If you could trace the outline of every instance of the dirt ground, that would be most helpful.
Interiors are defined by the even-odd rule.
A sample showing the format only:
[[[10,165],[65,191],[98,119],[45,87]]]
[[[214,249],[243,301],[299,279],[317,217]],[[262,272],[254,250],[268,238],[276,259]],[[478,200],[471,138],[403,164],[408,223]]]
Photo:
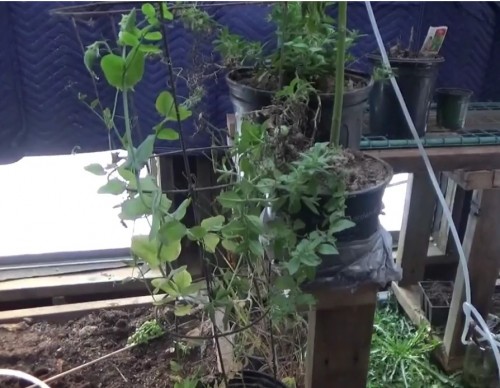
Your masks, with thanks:
[[[42,380],[110,353],[126,346],[127,338],[148,319],[152,319],[153,315],[151,309],[137,309],[129,312],[118,310],[96,312],[79,319],[62,324],[36,323],[32,324],[0,325],[0,368],[16,369],[32,374]],[[140,345],[61,379],[50,383],[51,388],[126,388],[173,387],[175,383],[175,376],[188,376],[201,368],[205,377],[216,369],[216,359],[212,347],[194,347],[183,355],[183,362],[176,358],[172,339],[164,336],[146,345]],[[0,377],[0,388],[25,388],[31,384]],[[179,371],[170,364],[174,358],[183,369]]]

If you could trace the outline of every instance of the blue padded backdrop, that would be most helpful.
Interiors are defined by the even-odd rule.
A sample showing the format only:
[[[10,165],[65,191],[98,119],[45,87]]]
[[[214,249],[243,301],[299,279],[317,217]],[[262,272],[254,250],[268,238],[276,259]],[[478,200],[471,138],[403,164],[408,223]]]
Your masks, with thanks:
[[[99,119],[78,100],[78,92],[93,96],[93,87],[82,61],[82,51],[70,19],[48,14],[51,9],[71,5],[67,2],[2,2],[0,6],[0,25],[3,30],[0,36],[0,159],[5,159],[16,144],[27,155],[68,154],[77,146],[82,153],[108,149],[107,133]],[[385,43],[394,42],[399,38],[406,43],[413,25],[418,45],[422,42],[429,26],[446,25],[450,28],[442,52],[446,60],[440,71],[438,85],[469,88],[474,91],[474,99],[482,101],[495,100],[500,102],[500,73],[497,69],[500,64],[500,8],[497,3],[477,2],[373,2],[373,8]],[[210,11],[219,22],[228,26],[231,31],[255,40],[267,40],[272,38],[274,28],[265,19],[270,7],[266,5],[213,6]],[[157,62],[149,65],[144,80],[136,89],[135,108],[141,118],[139,125],[143,133],[148,132],[158,118],[154,109],[154,100],[159,91],[166,87],[166,68]],[[351,67],[368,71],[370,66],[365,56],[377,47],[363,3],[350,3],[348,14],[349,26],[366,34],[353,51],[359,58]],[[224,81],[222,77],[208,84],[208,95],[201,106],[210,121],[220,127],[224,126],[225,116],[231,109]],[[194,44],[193,37],[178,23],[169,28],[169,39],[174,66],[179,70],[190,66],[189,54]],[[113,36],[109,21],[102,18],[88,25],[77,23],[84,46],[99,38],[109,38]],[[196,130],[191,122],[184,127],[190,146],[206,146],[209,138],[203,134],[192,136]],[[112,105],[113,94],[99,83],[102,100],[108,106]],[[210,54],[210,45],[204,44],[203,51]],[[175,142],[165,147],[179,147]]]

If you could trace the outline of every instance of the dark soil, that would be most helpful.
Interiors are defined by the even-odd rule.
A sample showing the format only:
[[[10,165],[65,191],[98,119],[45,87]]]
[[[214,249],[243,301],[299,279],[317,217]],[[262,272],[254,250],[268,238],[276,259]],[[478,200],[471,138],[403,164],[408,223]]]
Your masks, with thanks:
[[[449,307],[451,302],[453,291],[453,285],[448,282],[434,282],[427,284],[423,285],[426,294],[430,301],[434,307]]]
[[[388,177],[390,173],[387,169],[387,165],[378,160],[367,156],[361,152],[358,152],[350,150],[344,150],[344,153],[348,156],[348,161],[343,170],[346,172],[346,187],[348,192],[354,192],[376,186],[384,182]]]
[[[255,72],[249,71],[247,72],[234,72],[232,79],[235,81],[247,86],[264,91],[273,92],[277,92],[279,89],[279,77],[276,75],[269,72]],[[320,93],[329,94],[333,94],[335,90],[335,81],[334,77],[326,77],[313,80],[309,80]],[[346,73],[344,86],[346,91],[349,91],[362,88],[367,86],[366,81],[358,77],[354,77]],[[295,75],[291,76],[285,76],[282,83],[285,85],[289,84]]]
[[[20,324],[0,326],[0,368],[17,369],[31,374],[42,380],[103,356],[124,347],[130,335],[147,320],[154,318],[152,310],[143,308],[127,312],[121,310],[95,312],[80,319],[61,324],[37,323],[30,325],[25,322]],[[164,336],[145,345],[141,345],[50,383],[51,388],[120,388],[173,387],[176,375],[186,377],[201,367],[207,376],[216,368],[216,358],[211,346],[202,352],[201,347],[195,347],[186,355],[184,360],[179,360],[174,352],[172,339]],[[20,382],[10,378],[0,377],[0,388],[13,388],[28,387],[30,383]],[[184,368],[179,372],[174,374],[169,363],[174,359]]]

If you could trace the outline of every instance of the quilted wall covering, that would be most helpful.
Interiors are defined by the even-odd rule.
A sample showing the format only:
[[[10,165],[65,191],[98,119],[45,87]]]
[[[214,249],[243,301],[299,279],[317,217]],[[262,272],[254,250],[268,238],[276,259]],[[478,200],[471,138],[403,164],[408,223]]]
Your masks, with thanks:
[[[0,35],[0,164],[15,159],[16,155],[66,154],[77,148],[81,153],[108,149],[107,133],[99,119],[78,100],[78,93],[94,96],[93,86],[83,65],[81,47],[70,19],[50,14],[51,9],[69,5],[68,2],[2,2],[0,6],[0,25],[4,31]],[[423,40],[429,26],[448,25],[449,31],[441,53],[447,58],[440,71],[438,86],[462,87],[472,89],[476,100],[500,100],[500,73],[497,69],[500,64],[500,8],[496,3],[476,2],[373,2],[374,11],[385,43],[394,42],[399,38],[406,43],[413,25],[419,45]],[[219,22],[228,26],[232,31],[252,39],[267,40],[273,35],[273,27],[264,20],[269,10],[268,5],[255,5],[214,6],[209,10]],[[144,81],[136,90],[135,109],[141,118],[139,125],[142,133],[146,133],[156,121],[153,101],[158,92],[166,86],[166,70],[161,64],[149,65]],[[365,35],[353,52],[360,58],[351,67],[367,71],[370,67],[365,55],[377,48],[363,3],[351,3],[349,9],[349,27],[358,29]],[[232,112],[222,76],[208,85],[208,94],[201,106],[209,121],[220,127],[224,126],[226,113]],[[192,36],[180,25],[170,26],[169,39],[174,66],[180,73],[190,65],[190,55],[195,43]],[[112,37],[111,22],[102,18],[89,24],[78,23],[82,44],[86,45],[97,39]],[[184,128],[191,146],[207,145],[208,139],[193,123],[188,123]],[[113,96],[106,89],[98,86],[104,104],[111,105]],[[201,44],[201,51],[211,53],[210,44]],[[175,149],[179,144],[171,143],[164,146]]]

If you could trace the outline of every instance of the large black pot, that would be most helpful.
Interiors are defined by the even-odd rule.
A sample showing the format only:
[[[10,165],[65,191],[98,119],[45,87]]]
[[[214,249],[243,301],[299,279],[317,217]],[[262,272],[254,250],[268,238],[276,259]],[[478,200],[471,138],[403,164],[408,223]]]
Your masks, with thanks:
[[[253,371],[245,370],[240,373],[228,381],[228,388],[286,388],[286,386],[281,382],[268,375],[259,372]]]
[[[345,71],[350,77],[366,83],[364,87],[350,91],[344,92],[341,127],[340,144],[346,148],[359,149],[362,131],[364,114],[368,98],[373,84],[373,80],[369,75],[354,71]],[[240,68],[232,71],[227,74],[226,79],[230,92],[230,98],[236,113],[242,114],[260,110],[264,107],[271,105],[275,92],[258,89],[251,87],[240,82],[238,80],[251,77],[253,70],[250,68]],[[321,108],[321,113],[318,122],[316,141],[321,142],[329,141],[333,110],[334,98],[334,94],[320,94]],[[317,99],[312,98],[310,105],[311,110],[315,111],[317,107]]]
[[[392,69],[417,132],[421,138],[425,135],[429,111],[440,64],[445,60],[442,56],[435,58],[412,58],[390,59]],[[391,83],[389,80],[377,80],[374,85],[369,96],[370,116],[370,134],[386,136],[390,139],[412,139],[413,137]],[[379,56],[368,56],[380,67],[381,61]]]
[[[339,242],[346,242],[350,241],[363,240],[368,238],[378,231],[379,223],[379,216],[382,210],[383,205],[382,200],[385,189],[391,180],[393,175],[393,171],[390,165],[380,159],[369,156],[385,166],[387,172],[387,176],[385,180],[377,185],[366,189],[348,193],[345,203],[345,217],[354,222],[355,226],[338,233],[336,236]],[[293,217],[303,221],[305,225],[304,234],[320,228],[325,219],[325,216],[316,214],[309,210],[307,207],[303,206],[300,211]],[[319,204],[326,204],[330,199],[330,197],[324,197]]]

